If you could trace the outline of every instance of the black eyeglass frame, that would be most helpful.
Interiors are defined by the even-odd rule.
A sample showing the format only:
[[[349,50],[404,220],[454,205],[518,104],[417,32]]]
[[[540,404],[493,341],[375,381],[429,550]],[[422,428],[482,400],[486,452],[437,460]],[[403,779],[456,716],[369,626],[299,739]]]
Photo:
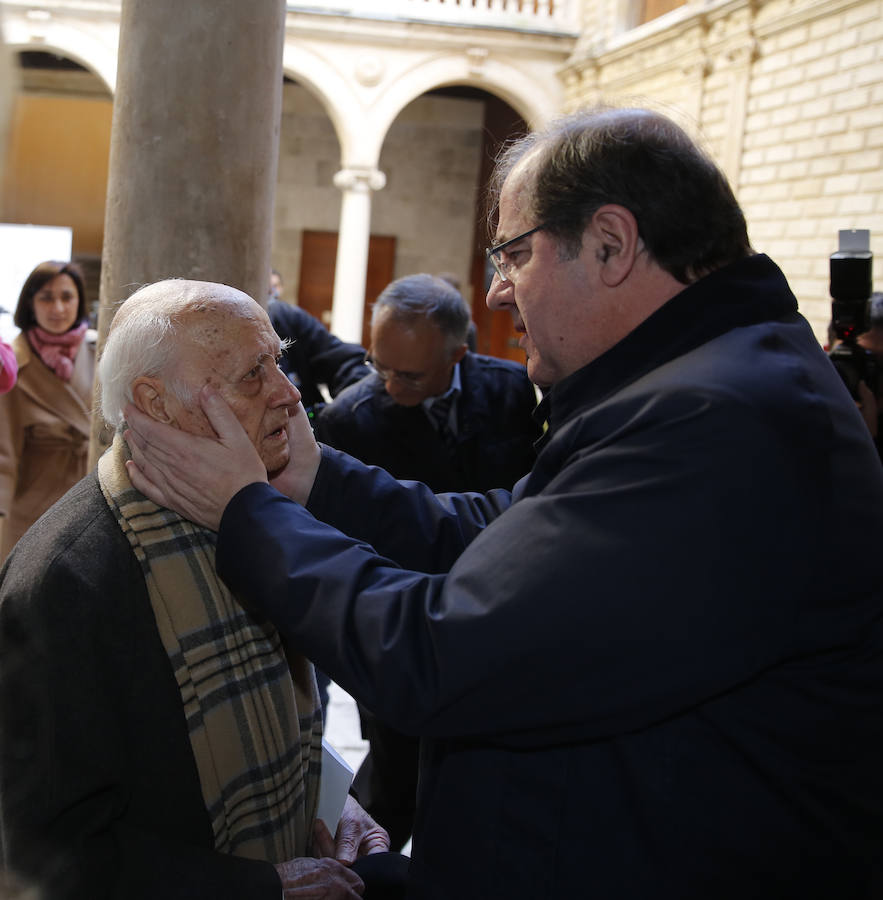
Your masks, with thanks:
[[[371,372],[375,374],[384,382],[394,379],[412,389],[418,390],[422,388],[428,376],[425,372],[415,377],[409,373],[401,373],[396,370],[388,369],[377,365],[377,364],[368,352],[363,359],[363,363]]]
[[[499,253],[509,246],[522,239],[534,233],[547,227],[545,222],[497,245],[486,248],[486,257],[492,264],[495,270],[503,282],[509,280],[505,270],[502,260],[497,257]]]

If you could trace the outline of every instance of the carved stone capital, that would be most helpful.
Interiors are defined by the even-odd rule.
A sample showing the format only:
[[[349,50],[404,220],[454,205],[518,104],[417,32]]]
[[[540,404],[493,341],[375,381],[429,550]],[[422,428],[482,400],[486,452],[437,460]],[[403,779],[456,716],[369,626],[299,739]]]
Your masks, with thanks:
[[[713,64],[711,59],[707,54],[703,53],[698,57],[685,61],[682,65],[681,70],[684,77],[690,80],[707,78],[711,73],[713,69]]]
[[[751,37],[737,45],[730,47],[726,53],[726,58],[729,63],[736,66],[744,66],[750,64],[759,58],[761,52],[759,42],[755,37]]]
[[[370,190],[375,191],[383,189],[386,184],[386,177],[384,173],[377,169],[365,167],[350,167],[338,171],[333,178],[333,183],[339,190],[346,191],[366,192]]]

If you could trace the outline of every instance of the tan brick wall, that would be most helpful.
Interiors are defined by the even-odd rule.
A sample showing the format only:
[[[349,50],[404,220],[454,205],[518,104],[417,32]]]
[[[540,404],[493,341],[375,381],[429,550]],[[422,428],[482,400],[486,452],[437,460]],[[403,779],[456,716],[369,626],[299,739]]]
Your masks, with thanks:
[[[831,309],[828,291],[828,257],[836,248],[840,228],[870,228],[876,265],[875,289],[883,289],[883,4],[883,0],[769,0],[758,2],[693,2],[642,27],[621,31],[629,3],[586,0],[583,10],[585,35],[595,26],[609,38],[592,44],[583,39],[564,75],[567,107],[572,108],[599,100],[639,99],[674,113],[703,140],[730,177],[748,218],[750,236],[756,249],[772,256],[785,271],[803,312],[823,341]]]

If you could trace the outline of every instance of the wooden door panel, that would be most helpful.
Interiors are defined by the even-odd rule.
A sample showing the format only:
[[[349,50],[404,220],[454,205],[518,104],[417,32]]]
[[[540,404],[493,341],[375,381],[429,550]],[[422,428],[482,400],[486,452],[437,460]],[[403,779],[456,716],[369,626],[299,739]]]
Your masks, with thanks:
[[[338,232],[304,230],[302,239],[301,268],[298,296],[298,304],[322,322],[326,327],[330,328],[338,238]],[[368,347],[370,306],[379,294],[394,277],[396,237],[372,235],[369,240],[369,247],[363,320],[362,345]]]

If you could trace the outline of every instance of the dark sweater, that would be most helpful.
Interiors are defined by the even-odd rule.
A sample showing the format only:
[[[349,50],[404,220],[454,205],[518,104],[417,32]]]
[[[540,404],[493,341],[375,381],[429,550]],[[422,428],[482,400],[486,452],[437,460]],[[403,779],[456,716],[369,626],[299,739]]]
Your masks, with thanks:
[[[45,892],[40,900],[264,900],[279,900],[282,886],[271,864],[216,853],[186,726],[180,693],[157,630],[141,570],[104,498],[93,472],[76,485],[19,541],[0,577],[0,820],[2,824],[4,865],[37,882]]]

